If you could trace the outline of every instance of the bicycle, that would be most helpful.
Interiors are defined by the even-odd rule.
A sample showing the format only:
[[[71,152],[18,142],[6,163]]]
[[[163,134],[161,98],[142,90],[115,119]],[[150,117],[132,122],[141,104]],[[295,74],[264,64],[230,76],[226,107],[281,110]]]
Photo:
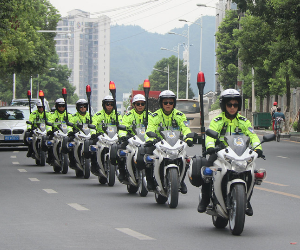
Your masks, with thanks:
[[[275,128],[276,138],[277,142],[280,142],[281,133],[282,125],[283,118],[279,117],[277,119],[276,117],[275,124]]]

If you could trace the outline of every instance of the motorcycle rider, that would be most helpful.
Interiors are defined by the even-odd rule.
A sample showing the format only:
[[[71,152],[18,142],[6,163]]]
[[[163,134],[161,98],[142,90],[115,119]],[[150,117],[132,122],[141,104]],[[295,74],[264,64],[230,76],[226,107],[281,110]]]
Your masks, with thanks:
[[[103,109],[95,114],[92,119],[92,124],[96,126],[96,132],[91,135],[92,140],[93,138],[93,144],[97,144],[98,136],[100,133],[104,133],[104,127],[102,126],[111,125],[116,125],[116,114],[114,104],[114,99],[112,96],[108,95],[104,97],[102,101],[102,105]],[[99,175],[99,167],[97,161],[96,155],[92,155],[91,158],[91,172],[95,175]],[[122,116],[118,111],[118,120],[119,124],[122,120]]]
[[[58,98],[55,102],[55,108],[54,112],[50,115],[48,121],[53,124],[52,130],[47,132],[48,137],[49,135],[49,139],[50,141],[53,137],[53,133],[59,128],[57,126],[62,123],[68,121],[66,120],[70,121],[72,117],[72,115],[68,113],[67,115],[66,111],[66,107],[65,100],[62,98]],[[53,154],[53,153],[51,146],[48,150],[48,154],[47,163],[51,163],[49,162],[54,159]],[[69,132],[73,129],[70,127],[68,127],[68,130]],[[67,120],[67,116],[68,114],[68,118]]]
[[[149,116],[148,126],[145,134],[150,131],[155,132],[161,139],[161,136],[159,132],[159,128],[160,124],[167,129],[172,127],[177,129],[181,131],[184,136],[192,132],[188,126],[187,120],[185,115],[181,112],[179,110],[175,109],[176,105],[176,95],[172,91],[168,90],[163,90],[160,94],[158,99],[160,108],[151,115],[153,116]],[[153,169],[149,168],[146,168],[147,188],[149,190],[154,190],[155,187],[154,182],[153,173]],[[154,145],[158,139],[150,138],[146,135],[145,136],[146,141],[145,146],[150,146]],[[181,184],[181,193],[187,193],[187,189],[186,185],[183,180]],[[189,147],[193,146],[193,138],[186,138],[185,141]],[[153,147],[154,148],[151,149],[152,153],[155,148]]]
[[[147,127],[146,120],[146,112],[145,108],[146,102],[145,96],[141,94],[138,94],[134,96],[132,100],[132,104],[134,108],[125,115],[123,117],[121,125],[122,125],[126,126],[127,130],[129,130],[130,135],[135,135],[135,134],[132,130],[132,125],[134,122],[136,126],[137,125],[141,124],[145,127]],[[123,130],[119,130],[119,136],[121,143],[120,148],[125,149],[128,143],[128,132]],[[119,171],[119,180],[121,181],[125,179],[125,161],[118,161]],[[149,111],[148,116],[152,115]]]
[[[234,89],[226,89],[221,93],[219,101],[222,113],[212,119],[209,128],[219,133],[219,138],[221,143],[225,143],[224,140],[224,136],[226,132],[233,133],[242,133],[250,137],[250,141],[253,147],[259,145],[255,150],[259,157],[263,156],[262,148],[258,137],[255,133],[252,126],[250,121],[246,118],[237,112],[241,110],[242,100],[240,93]],[[198,212],[201,213],[205,212],[210,200],[209,193],[210,193],[211,185],[210,183],[203,183],[201,192],[202,192],[201,200],[198,206]],[[206,136],[205,146],[207,152],[210,156],[208,160],[208,166],[212,166],[214,161],[217,159],[217,155],[215,151],[215,139],[208,136]],[[249,217],[253,215],[253,211],[250,202],[251,194],[247,203],[246,213]]]
[[[27,132],[31,133],[30,134],[29,136],[32,136],[33,132],[32,130],[38,126],[41,123],[45,122],[44,115],[44,107],[41,100],[40,100],[36,103],[37,109],[30,114],[29,119],[29,121],[32,122],[32,126],[31,124],[27,124]],[[33,152],[33,145],[30,143],[28,146],[28,148],[27,157],[31,157],[31,156]],[[48,120],[50,116],[50,112],[46,111],[45,113],[46,115],[46,119]],[[50,128],[46,126],[47,130],[50,130]]]
[[[88,110],[88,104],[87,100],[83,99],[79,99],[76,103],[76,108],[77,112],[71,116],[70,122],[74,124],[73,131],[72,131],[68,133],[69,139],[69,141],[73,141],[75,136],[75,133],[79,131],[79,128],[83,126],[83,124],[89,124],[91,120],[89,113],[87,112]],[[73,151],[69,151],[69,153],[70,167],[76,164],[75,162],[74,153]]]
[[[282,118],[285,123],[285,115],[281,112],[281,108],[279,107],[278,106],[277,111],[276,110],[272,117],[275,122],[274,127],[274,133],[276,136],[276,132],[275,128],[277,127],[277,122],[278,122],[277,118]]]

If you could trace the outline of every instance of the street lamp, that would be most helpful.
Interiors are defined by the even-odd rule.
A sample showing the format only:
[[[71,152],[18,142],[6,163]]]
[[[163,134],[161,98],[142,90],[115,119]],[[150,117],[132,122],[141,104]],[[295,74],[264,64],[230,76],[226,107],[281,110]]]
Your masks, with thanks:
[[[165,50],[177,53],[178,54],[178,58],[177,73],[177,98],[179,98],[179,47],[180,43],[179,45],[178,43],[177,50],[178,51],[172,50],[165,48],[162,47],[161,50]],[[174,48],[176,48],[175,46]]]
[[[161,70],[154,68],[152,69],[154,70],[166,73],[168,74],[168,91],[169,89],[169,65],[168,63],[167,71],[164,70],[166,69],[162,70]]]
[[[180,34],[173,32],[168,32],[168,34],[172,34],[182,36],[186,38],[187,38],[188,41],[186,47],[185,45],[185,49],[187,52],[187,76],[186,91],[186,99],[188,99],[188,95],[189,83],[189,45],[190,47],[189,40],[189,24],[188,26],[187,35]]]

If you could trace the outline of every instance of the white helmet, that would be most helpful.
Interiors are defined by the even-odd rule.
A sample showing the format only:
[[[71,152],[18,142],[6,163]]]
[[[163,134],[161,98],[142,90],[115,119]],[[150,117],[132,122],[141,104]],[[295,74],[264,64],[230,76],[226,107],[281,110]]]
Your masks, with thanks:
[[[55,102],[55,104],[60,104],[61,105],[65,104],[65,100],[62,98],[58,98]]]
[[[145,103],[146,100],[144,95],[140,94],[136,94],[133,98],[132,103],[134,103],[138,101],[144,101]]]
[[[37,107],[43,107],[43,104],[41,100],[38,100],[38,102],[36,104]]]
[[[220,96],[219,101],[222,112],[224,112],[226,111],[226,107],[225,107],[227,102],[233,99],[238,101],[238,111],[240,111],[241,110],[242,100],[240,93],[237,90],[233,89],[227,89],[223,91]]]
[[[161,92],[159,96],[159,104],[162,109],[162,103],[163,99],[168,98],[172,98],[174,101],[174,109],[176,106],[176,95],[174,94],[175,93],[169,90],[165,90]]]
[[[114,98],[110,95],[108,95],[104,97],[102,101],[102,105],[103,109],[105,109],[106,111],[105,102],[113,102],[114,104]]]
[[[88,111],[88,102],[84,99],[79,99],[76,103],[76,108],[79,113],[80,111],[80,110],[79,106],[84,105],[86,105]]]

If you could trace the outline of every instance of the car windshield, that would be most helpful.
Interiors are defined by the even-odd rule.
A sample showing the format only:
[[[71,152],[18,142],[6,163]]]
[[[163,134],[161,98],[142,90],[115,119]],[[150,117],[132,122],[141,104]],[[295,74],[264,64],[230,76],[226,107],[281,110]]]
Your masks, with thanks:
[[[194,113],[200,113],[200,109],[199,104],[197,101],[178,101],[176,105],[176,109],[180,110],[181,112],[185,114]]]
[[[30,115],[29,110],[25,109],[11,109],[7,108],[9,109],[0,109],[0,120],[28,120]]]

